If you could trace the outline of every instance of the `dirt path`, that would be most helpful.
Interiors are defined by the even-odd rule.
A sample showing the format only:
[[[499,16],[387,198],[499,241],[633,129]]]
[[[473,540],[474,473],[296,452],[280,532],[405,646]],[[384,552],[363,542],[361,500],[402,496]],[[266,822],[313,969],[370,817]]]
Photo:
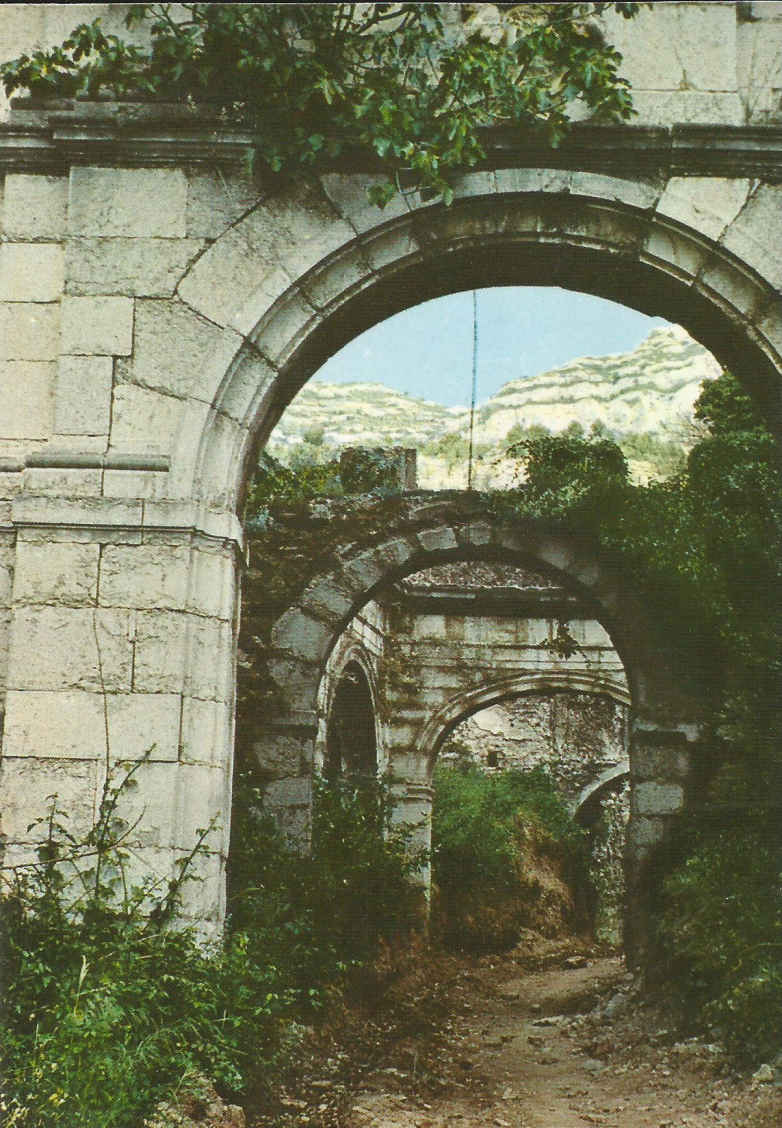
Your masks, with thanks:
[[[639,998],[619,959],[575,956],[562,949],[532,961],[519,955],[447,961],[419,972],[421,981],[408,983],[383,1005],[381,1014],[342,1031],[315,1072],[303,1077],[296,1093],[289,1092],[286,1115],[273,1123],[346,1128],[581,1128],[778,1128],[782,1125],[782,1089],[775,1084],[731,1075],[718,1048],[694,1040],[680,1041],[662,1023],[660,1014]]]

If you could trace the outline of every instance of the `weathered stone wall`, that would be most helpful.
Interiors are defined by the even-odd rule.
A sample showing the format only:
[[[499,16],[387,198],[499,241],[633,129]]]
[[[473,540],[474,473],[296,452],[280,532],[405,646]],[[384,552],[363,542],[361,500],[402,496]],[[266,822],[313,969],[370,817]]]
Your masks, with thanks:
[[[542,625],[544,631],[535,647],[510,639],[511,627],[506,619],[497,631],[497,622],[479,616],[439,615],[445,633],[435,649],[422,647],[419,631],[427,629],[416,616],[401,630],[392,611],[373,600],[346,627],[328,661],[318,697],[319,726],[315,749],[315,768],[322,766],[327,721],[335,686],[348,663],[358,660],[375,689],[381,763],[408,779],[429,783],[435,754],[448,760],[460,757],[460,744],[484,765],[488,754],[495,752],[497,768],[547,766],[560,783],[565,796],[575,804],[580,792],[607,768],[627,759],[628,705],[601,695],[607,686],[630,701],[622,665],[611,644],[592,647],[579,659],[562,660],[540,645],[549,641],[554,630],[551,622],[523,619],[514,624],[513,634],[531,635]],[[499,698],[453,726],[463,697],[467,712],[477,691],[492,701],[492,686]],[[570,624],[580,635],[591,634],[605,644],[606,634],[597,623]],[[442,730],[434,736],[423,735],[432,716],[443,713]],[[478,650],[463,638],[474,633],[493,640]],[[525,692],[525,679],[542,688],[548,680],[553,688],[548,692]],[[507,702],[508,685],[517,679],[521,696]],[[593,681],[597,693],[567,690],[568,680],[581,689]]]
[[[609,768],[627,760],[629,740],[629,706],[601,695],[561,690],[550,694],[530,694],[510,701],[498,702],[475,713],[455,727],[439,753],[440,762],[476,762],[488,771],[514,769],[525,771],[542,766],[557,783],[562,795],[575,807],[582,790]]]
[[[30,849],[26,828],[54,789],[83,822],[94,812],[106,763],[151,752],[142,776],[136,857],[163,875],[209,814],[220,822],[210,875],[191,911],[219,920],[230,803],[236,620],[244,538],[239,519],[247,468],[297,389],[345,340],[411,302],[478,285],[545,282],[601,294],[679,322],[746,382],[776,432],[782,431],[782,272],[777,251],[782,199],[778,61],[782,24],[778,4],[655,4],[634,23],[611,28],[625,53],[641,116],[627,128],[581,126],[556,153],[499,130],[491,140],[486,166],[458,179],[451,209],[413,195],[380,213],[365,200],[374,176],[359,161],[282,194],[250,179],[241,166],[250,138],[180,107],[69,104],[15,109],[0,130],[0,170],[3,176],[0,275],[0,676],[6,685],[2,815],[8,861]],[[351,561],[350,597],[332,624],[311,625],[290,649],[285,684],[300,703],[280,741],[297,741],[309,756],[318,678],[335,629],[373,587],[411,557],[458,536],[433,526],[417,540],[387,538],[384,552]],[[637,779],[630,835],[640,858],[658,840],[687,795],[675,776]],[[63,7],[18,4],[2,10],[0,57],[61,37]],[[627,670],[640,713],[654,713],[655,664],[635,659]],[[639,750],[651,731],[660,755],[659,716],[636,725]],[[685,740],[696,732],[674,708],[668,726]],[[557,564],[589,588],[589,575],[564,555]],[[654,771],[677,771],[676,752]],[[67,9],[69,22],[98,11]]]
[[[475,710],[476,695],[482,707],[509,695],[508,686],[514,681],[526,684],[528,693],[548,685],[551,689],[582,688],[584,682],[613,686],[620,692],[628,693],[622,664],[604,628],[593,620],[573,616],[568,623],[569,633],[580,643],[580,649],[569,658],[562,657],[552,648],[558,622],[549,618],[480,614],[391,614],[389,623],[395,667],[385,681],[395,747],[420,750],[431,761],[423,766],[427,776],[443,735],[463,716]],[[433,731],[435,717],[441,717],[442,729],[438,734]]]

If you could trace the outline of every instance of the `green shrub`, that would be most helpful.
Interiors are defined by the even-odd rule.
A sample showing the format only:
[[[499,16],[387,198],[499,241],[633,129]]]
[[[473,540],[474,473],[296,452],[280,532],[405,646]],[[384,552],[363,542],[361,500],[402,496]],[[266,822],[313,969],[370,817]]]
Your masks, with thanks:
[[[738,824],[702,837],[685,861],[666,881],[666,905],[658,930],[667,951],[683,1013],[721,1038],[735,1059],[745,1064],[774,1058],[782,1044],[782,899],[779,894],[782,871],[778,842],[758,828]],[[768,896],[771,889],[777,889],[776,896]]]
[[[782,857],[777,811],[753,796],[751,783],[734,763],[723,768],[711,785],[710,803],[696,814],[680,851],[682,859],[664,881],[655,936],[666,962],[665,973],[685,1022],[694,1029],[705,1028],[722,1040],[735,1060],[744,1065],[774,1058],[782,1044]]]
[[[295,466],[287,466],[266,452],[261,454],[256,472],[249,486],[246,507],[246,517],[250,519],[266,512],[270,506],[300,506],[316,497],[343,497],[343,490],[339,475],[339,462],[336,458],[320,462],[306,459],[303,446],[292,453]]]
[[[548,774],[542,769],[487,774],[474,764],[455,767],[437,765],[434,776],[435,797],[432,836],[433,875],[437,893],[435,925],[447,945],[471,949],[498,950],[516,943],[520,928],[530,924],[556,929],[566,916],[575,922],[575,905],[566,884],[586,880],[585,838],[579,828],[573,823]]]
[[[2,1022],[2,1069],[6,1122],[30,1128],[137,1128],[141,1116],[192,1072],[206,1073],[226,1092],[242,1089],[247,1045],[258,1044],[260,1054],[274,1042],[278,1008],[268,968],[246,962],[244,938],[234,935],[222,948],[201,943],[191,929],[170,927],[182,886],[193,878],[192,864],[207,847],[208,827],[203,830],[175,879],[160,886],[148,881],[131,887],[128,877],[129,854],[124,844],[129,828],[120,816],[123,796],[133,785],[138,763],[117,783],[107,780],[95,825],[81,838],[75,837],[53,796],[50,813],[37,824],[46,832],[35,864],[16,871],[10,893],[3,903],[4,959],[7,984]]]
[[[283,967],[298,1006],[319,1006],[321,987],[374,955],[381,937],[388,941],[411,930],[420,920],[420,887],[413,880],[424,860],[420,851],[413,850],[407,829],[393,824],[393,806],[387,783],[373,779],[326,781],[315,779],[311,854],[297,853],[289,848],[270,818],[259,810],[260,795],[248,774],[237,784],[246,796],[236,810],[232,834],[229,903],[232,927],[250,935],[250,951]]]
[[[53,801],[36,865],[18,871],[11,894],[3,903],[3,959],[7,988],[0,1028],[0,1108],[6,1128],[136,1128],[156,1103],[196,1076],[208,1076],[224,1095],[235,1096],[270,1077],[286,1047],[294,1020],[318,1007],[325,989],[351,967],[372,956],[380,938],[407,927],[417,898],[407,883],[416,863],[406,852],[404,833],[388,833],[391,809],[386,788],[317,790],[314,854],[311,858],[292,853],[269,820],[256,817],[238,804],[235,869],[246,878],[233,889],[231,924],[221,944],[206,945],[191,929],[170,927],[183,884],[192,879],[192,864],[206,848],[206,828],[175,880],[158,889],[150,884],[129,887],[124,841],[128,829],[119,814],[124,790],[133,785],[133,767],[118,784],[107,783],[96,825],[79,841]]]

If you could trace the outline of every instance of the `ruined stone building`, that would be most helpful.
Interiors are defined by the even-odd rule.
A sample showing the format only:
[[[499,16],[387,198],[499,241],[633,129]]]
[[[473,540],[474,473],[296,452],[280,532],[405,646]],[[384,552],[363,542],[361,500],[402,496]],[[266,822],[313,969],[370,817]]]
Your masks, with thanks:
[[[249,542],[242,522],[245,488],[257,454],[297,391],[344,342],[402,308],[445,293],[490,285],[547,284],[589,292],[677,322],[744,381],[774,431],[781,430],[782,4],[654,3],[629,23],[610,15],[609,35],[623,53],[638,115],[626,126],[579,124],[559,150],[519,143],[505,130],[493,136],[486,165],[458,178],[451,207],[417,195],[395,200],[382,212],[366,200],[375,173],[360,159],[275,196],[243,168],[249,139],[242,131],[171,105],[17,101],[0,122],[0,704],[4,719],[1,772],[5,865],[27,858],[33,844],[27,829],[53,791],[82,824],[93,818],[107,764],[145,757],[134,802],[143,814],[130,842],[139,869],[166,875],[200,828],[215,820],[202,883],[192,886],[187,912],[208,928],[222,921],[234,744],[237,638]],[[700,713],[698,695],[677,666],[675,639],[661,645],[625,578],[577,539],[530,525],[510,527],[477,511],[471,498],[411,495],[384,527],[342,545],[328,570],[307,576],[269,629],[268,669],[282,692],[257,739],[270,765],[270,798],[293,823],[306,811],[312,764],[327,753],[330,709],[354,638],[384,616],[406,617],[427,689],[397,713],[394,755],[409,762],[407,807],[425,804],[427,781],[420,774],[457,720],[496,700],[497,681],[525,677],[524,692],[549,691],[554,672],[509,629],[472,684],[442,670],[442,639],[478,631],[475,618],[450,610],[405,577],[457,560],[483,560],[544,575],[583,610],[583,651],[605,658],[603,692],[625,708],[631,800],[628,845],[631,902],[641,904],[645,864],[689,802]],[[66,5],[5,5],[0,23],[0,57],[61,39],[73,19]],[[81,5],[80,17],[105,9],[110,31],[120,24],[126,5]],[[362,643],[368,685],[372,688],[371,646]],[[497,606],[483,622],[509,619]],[[635,941],[642,942],[643,914],[639,906]],[[382,588],[393,603],[371,602]]]

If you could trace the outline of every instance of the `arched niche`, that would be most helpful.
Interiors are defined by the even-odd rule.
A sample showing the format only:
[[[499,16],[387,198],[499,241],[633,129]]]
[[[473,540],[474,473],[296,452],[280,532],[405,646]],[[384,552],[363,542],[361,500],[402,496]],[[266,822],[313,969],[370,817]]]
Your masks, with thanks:
[[[377,775],[378,751],[374,701],[368,677],[362,665],[354,658],[345,665],[336,683],[327,718],[323,770],[326,779],[334,779],[344,775],[369,778]]]

